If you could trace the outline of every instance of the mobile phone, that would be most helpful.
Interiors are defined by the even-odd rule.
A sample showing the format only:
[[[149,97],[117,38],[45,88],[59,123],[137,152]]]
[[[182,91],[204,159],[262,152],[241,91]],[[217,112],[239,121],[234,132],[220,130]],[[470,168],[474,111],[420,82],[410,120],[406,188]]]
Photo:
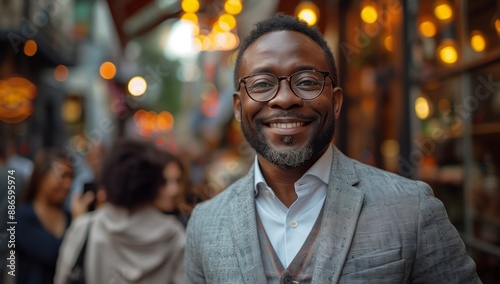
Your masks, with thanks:
[[[89,191],[92,191],[94,194],[94,200],[90,203],[88,208],[88,212],[93,211],[95,210],[97,201],[96,195],[97,193],[97,187],[96,183],[92,182],[88,182],[90,183],[84,183],[83,188],[83,193],[82,195]]]

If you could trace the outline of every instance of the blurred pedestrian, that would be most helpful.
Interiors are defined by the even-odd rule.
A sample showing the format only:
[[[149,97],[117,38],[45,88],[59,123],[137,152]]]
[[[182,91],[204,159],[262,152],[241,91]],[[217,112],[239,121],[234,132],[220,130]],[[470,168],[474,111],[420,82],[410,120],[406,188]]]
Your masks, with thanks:
[[[124,139],[118,141],[111,148],[104,161],[100,185],[105,191],[107,202],[93,212],[82,215],[70,227],[61,247],[55,278],[55,284],[65,284],[77,259],[84,242],[87,239],[84,262],[84,274],[86,283],[181,283],[183,275],[183,258],[185,242],[184,229],[175,217],[164,214],[153,205],[165,180],[163,176],[164,164],[161,152],[152,144],[140,141]]]
[[[19,259],[16,274],[18,284],[50,284],[53,280],[58,253],[64,234],[72,219],[70,212],[64,210],[64,201],[69,191],[73,178],[73,167],[65,153],[55,149],[41,149],[35,157],[33,173],[23,196],[23,203],[18,209],[16,215],[16,255]]]
[[[186,226],[196,198],[191,187],[188,170],[179,157],[169,152],[163,152],[162,158],[164,162],[163,177],[165,178],[165,182],[161,187],[157,197],[154,202],[154,205],[164,213],[174,215],[185,226]]]

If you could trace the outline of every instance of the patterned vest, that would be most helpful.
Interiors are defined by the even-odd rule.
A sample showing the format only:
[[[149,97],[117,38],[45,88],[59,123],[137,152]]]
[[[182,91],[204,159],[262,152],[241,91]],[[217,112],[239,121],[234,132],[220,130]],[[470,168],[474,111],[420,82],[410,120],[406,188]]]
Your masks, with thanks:
[[[319,245],[316,239],[319,234],[323,215],[323,207],[312,229],[301,248],[288,267],[285,269],[270,242],[264,228],[259,216],[257,212],[258,232],[262,259],[268,284],[275,283],[295,283],[293,284],[311,283],[317,251]]]

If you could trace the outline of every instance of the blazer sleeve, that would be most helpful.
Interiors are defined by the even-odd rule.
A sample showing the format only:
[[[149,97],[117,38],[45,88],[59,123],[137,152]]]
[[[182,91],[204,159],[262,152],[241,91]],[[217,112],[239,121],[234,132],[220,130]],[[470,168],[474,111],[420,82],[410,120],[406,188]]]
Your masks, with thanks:
[[[418,182],[425,189],[420,192],[420,198],[418,228],[417,239],[418,237],[416,256],[412,274],[412,283],[481,283],[477,275],[475,263],[468,255],[464,244],[457,231],[450,221],[442,202],[433,196],[432,189],[426,184]]]
[[[186,284],[193,283],[206,283],[202,265],[201,253],[202,247],[201,247],[199,238],[202,233],[200,230],[200,222],[203,222],[202,217],[204,217],[200,214],[199,205],[193,210],[193,212],[187,227],[187,239],[185,257],[185,271],[184,280]]]

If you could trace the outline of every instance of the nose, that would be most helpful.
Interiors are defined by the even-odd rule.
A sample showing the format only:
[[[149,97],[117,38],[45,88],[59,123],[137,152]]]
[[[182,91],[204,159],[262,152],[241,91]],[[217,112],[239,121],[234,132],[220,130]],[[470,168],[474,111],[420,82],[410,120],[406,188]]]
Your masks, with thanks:
[[[299,107],[303,105],[303,100],[294,94],[287,79],[284,79],[279,82],[277,94],[268,102],[269,107],[273,107],[277,108],[288,109],[295,107]]]

